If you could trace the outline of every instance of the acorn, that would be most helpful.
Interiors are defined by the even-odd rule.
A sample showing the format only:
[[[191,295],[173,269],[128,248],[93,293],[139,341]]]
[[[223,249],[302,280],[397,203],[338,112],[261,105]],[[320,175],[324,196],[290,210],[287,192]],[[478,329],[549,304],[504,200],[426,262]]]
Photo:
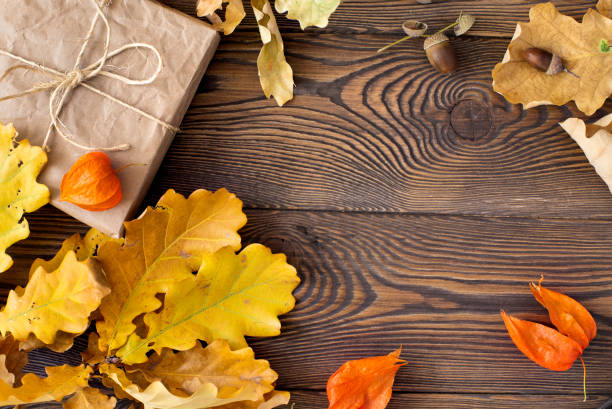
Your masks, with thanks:
[[[548,75],[556,75],[564,71],[578,78],[579,77],[565,67],[561,58],[557,55],[538,48],[528,48],[523,51],[523,56],[528,63],[535,68],[546,73]]]
[[[424,46],[423,46],[430,64],[440,72],[446,74],[455,71],[457,64],[457,60],[455,52],[447,36],[442,33],[437,33],[427,38],[424,42]]]

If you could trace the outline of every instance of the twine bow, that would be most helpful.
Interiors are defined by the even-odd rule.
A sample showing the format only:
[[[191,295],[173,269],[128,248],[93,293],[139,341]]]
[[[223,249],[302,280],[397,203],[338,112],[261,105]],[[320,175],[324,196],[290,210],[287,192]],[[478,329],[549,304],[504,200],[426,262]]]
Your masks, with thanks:
[[[91,0],[96,8],[96,14],[93,19],[91,25],[72,70],[65,73],[24,58],[0,48],[0,54],[9,57],[22,63],[8,68],[0,78],[1,83],[10,73],[18,69],[40,72],[50,77],[49,81],[36,84],[31,88],[22,92],[0,98],[0,102],[20,97],[45,90],[52,90],[49,99],[49,112],[50,124],[42,145],[43,149],[48,149],[47,144],[54,129],[65,141],[79,148],[86,150],[93,150],[116,151],[130,149],[130,144],[123,144],[107,147],[86,146],[77,142],[66,134],[62,127],[66,127],[59,118],[60,114],[69,94],[78,87],[82,86],[155,122],[167,129],[178,132],[178,128],[89,84],[85,82],[98,76],[109,77],[129,85],[144,85],[152,83],[158,76],[162,68],[162,58],[160,53],[154,46],[144,43],[129,43],[113,51],[109,51],[111,29],[108,20],[104,13],[103,9],[111,4],[113,0],[103,0],[100,5],[96,0]],[[127,50],[136,48],[145,48],[151,50],[157,58],[157,64],[155,72],[149,77],[142,80],[136,80],[104,69],[108,60]],[[105,37],[104,52],[101,58],[94,63],[81,69],[82,60],[96,26],[100,18],[105,27]]]

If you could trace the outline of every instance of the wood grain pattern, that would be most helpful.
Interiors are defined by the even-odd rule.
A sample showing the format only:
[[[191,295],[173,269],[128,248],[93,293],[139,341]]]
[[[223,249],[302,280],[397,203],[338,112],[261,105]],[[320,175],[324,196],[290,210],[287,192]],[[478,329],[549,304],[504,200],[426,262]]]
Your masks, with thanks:
[[[462,12],[474,15],[477,22],[469,34],[480,36],[496,36],[511,37],[518,21],[528,21],[529,8],[541,1],[519,0],[433,0],[431,4],[420,4],[413,0],[345,0],[331,17],[328,27],[322,29],[308,28],[310,32],[344,33],[349,34],[391,32],[401,35],[401,23],[408,18],[427,22],[432,30],[437,30],[449,24]],[[596,0],[551,0],[560,11],[577,19],[581,18],[589,7],[594,7]],[[164,0],[165,3],[194,16],[196,0]],[[281,31],[285,33],[301,31],[298,23],[277,15],[277,21]],[[238,31],[255,31],[257,26],[252,12],[246,2],[247,16],[239,27]]]
[[[580,394],[582,372],[579,366],[560,373],[548,371],[530,362],[512,345],[499,316],[500,307],[520,317],[546,322],[546,314],[530,294],[527,283],[544,273],[546,285],[580,300],[593,314],[598,324],[598,335],[585,353],[590,394],[610,394],[612,303],[612,281],[610,277],[612,238],[612,221],[473,217],[290,211],[248,210],[248,225],[242,232],[245,243],[262,242],[277,252],[285,252],[299,271],[302,283],[296,292],[297,305],[295,310],[283,318],[283,335],[278,338],[251,340],[258,357],[268,359],[280,375],[279,388],[324,390],[326,379],[346,360],[387,353],[402,344],[409,364],[397,377],[395,388],[397,392],[491,394]],[[33,215],[31,238],[14,248],[19,269],[31,253],[51,256],[60,244],[43,221],[51,220],[71,231],[85,229],[55,210],[49,208]]]
[[[455,43],[461,66],[453,76],[440,75],[429,65],[419,44],[405,44],[377,56],[376,50],[394,37],[367,35],[354,36],[294,34],[285,36],[286,49],[295,71],[297,98],[282,109],[264,98],[259,85],[255,63],[259,47],[257,34],[237,34],[224,41],[182,125],[183,133],[177,136],[155,181],[152,196],[157,196],[170,187],[189,190],[198,185],[213,189],[225,186],[238,194],[249,207],[357,211],[437,213],[506,216],[612,218],[612,197],[579,148],[557,123],[577,113],[573,107],[541,107],[523,111],[492,91],[490,72],[508,47],[506,39],[460,38]],[[467,101],[489,115],[485,121],[469,119],[467,111],[458,109]],[[477,126],[478,138],[471,138]]]
[[[224,39],[156,179],[144,204],[153,204],[168,187],[188,195],[193,189],[227,187],[245,201],[249,222],[243,231],[244,243],[261,242],[287,255],[302,277],[295,310],[283,317],[282,336],[251,341],[258,357],[268,359],[280,375],[278,387],[292,391],[296,409],[326,408],[325,381],[345,360],[385,354],[402,344],[408,364],[399,372],[389,409],[424,408],[598,408],[612,393],[612,290],[612,196],[558,122],[577,113],[574,107],[544,107],[523,111],[492,91],[490,71],[502,57],[517,20],[527,21],[528,8],[538,1],[435,0],[424,6],[413,0],[346,0],[325,28],[301,33],[296,22],[279,17],[288,59],[295,71],[296,99],[282,109],[262,96],[255,65],[261,42],[251,12],[236,34]],[[599,326],[598,335],[584,354],[588,369],[589,402],[581,403],[582,370],[578,366],[560,374],[535,366],[512,345],[499,316],[500,307],[520,317],[546,322],[546,314],[529,293],[527,282],[545,274],[545,285],[573,296],[591,310]],[[428,64],[418,42],[407,42],[380,55],[375,50],[400,37],[400,23],[408,17],[427,21],[433,29],[452,21],[461,10],[476,15],[477,21],[471,36],[453,40],[461,63],[457,74],[440,76]],[[16,265],[0,277],[0,298],[5,298],[9,289],[25,282],[29,265],[36,256],[51,257],[70,234],[88,230],[84,225],[48,206],[28,216],[32,236],[9,249]],[[45,365],[78,362],[85,336],[64,356],[43,350],[33,352],[27,369],[42,375]],[[553,3],[566,13],[579,18],[595,0],[557,0]],[[166,4],[193,15],[195,0],[164,0]],[[37,409],[61,406],[42,403]],[[597,114],[612,110],[610,102]]]

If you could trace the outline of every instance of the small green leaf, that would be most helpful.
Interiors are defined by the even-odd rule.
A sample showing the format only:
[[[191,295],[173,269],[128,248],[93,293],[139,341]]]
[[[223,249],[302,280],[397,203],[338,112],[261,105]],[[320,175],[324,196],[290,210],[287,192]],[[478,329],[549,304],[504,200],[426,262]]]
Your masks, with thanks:
[[[601,52],[607,53],[611,51],[610,45],[608,44],[607,40],[603,39],[602,39],[599,46]]]

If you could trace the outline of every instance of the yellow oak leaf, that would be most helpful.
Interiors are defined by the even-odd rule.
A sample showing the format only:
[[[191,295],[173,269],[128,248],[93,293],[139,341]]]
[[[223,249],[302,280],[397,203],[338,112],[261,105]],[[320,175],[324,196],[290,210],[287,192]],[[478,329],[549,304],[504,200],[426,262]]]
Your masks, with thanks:
[[[198,0],[197,5],[197,16],[202,17],[211,15],[221,8],[223,3],[228,3],[225,12],[225,20],[218,21],[213,24],[214,28],[218,30],[223,31],[225,35],[230,35],[241,22],[245,16],[245,12],[242,0]]]
[[[578,118],[570,118],[561,123],[561,127],[565,130],[580,147],[591,164],[599,175],[604,181],[612,193],[612,113],[602,118],[593,124],[586,125],[584,121]]]
[[[293,87],[294,85],[292,68],[286,61],[284,53],[284,45],[269,0],[251,0],[251,4],[258,24],[259,30],[263,45],[257,60],[258,70],[261,86],[267,98],[274,97],[280,107],[293,98]]]
[[[70,251],[65,256],[59,267],[54,271],[48,272],[41,266],[34,273],[25,288],[18,288],[9,293],[5,307],[0,312],[0,332],[5,336],[9,331],[16,340],[28,340],[31,334],[46,344],[53,344],[56,340],[57,331],[80,335],[88,327],[90,314],[98,308],[102,299],[110,291],[105,282],[102,272],[98,263],[91,259],[81,262],[77,260],[74,252]]]
[[[268,337],[280,334],[281,325],[277,316],[291,310],[296,305],[292,292],[300,282],[295,268],[287,263],[285,254],[274,254],[265,246],[253,243],[237,254],[229,247],[203,257],[201,266],[196,276],[190,278],[171,288],[166,295],[161,311],[149,313],[143,319],[149,330],[144,338],[135,333],[130,336],[126,344],[116,353],[126,363],[146,362],[148,350],[153,349],[159,353],[163,347],[184,350],[192,348],[199,338],[208,342],[218,339],[227,339],[233,349],[247,346],[244,336]]]
[[[66,254],[70,251],[75,252],[78,261],[85,261],[87,258],[95,256],[100,245],[107,241],[113,241],[119,244],[123,244],[123,239],[113,238],[101,232],[94,228],[91,228],[82,239],[78,232],[64,241],[60,249],[52,259],[47,261],[43,259],[37,258],[33,263],[30,269],[30,278],[36,269],[41,266],[47,271],[53,271],[57,269],[63,260]]]
[[[74,367],[67,365],[55,367],[46,367],[47,378],[40,378],[33,374],[29,373],[23,376],[20,387],[13,387],[0,379],[0,406],[9,405],[14,405],[54,401],[61,401],[64,397],[73,393],[87,386],[89,377],[92,372],[92,368],[83,366]]]
[[[28,354],[20,349],[19,342],[9,335],[9,336],[0,338],[0,379],[10,386],[20,384],[21,376],[21,371],[28,361]]]
[[[157,295],[165,293],[182,281],[193,278],[193,272],[199,268],[202,256],[226,246],[235,249],[240,249],[240,236],[236,233],[246,222],[246,217],[242,211],[242,202],[226,190],[222,189],[214,193],[203,190],[194,191],[188,199],[170,189],[160,200],[155,209],[149,207],[139,219],[126,223],[125,243],[121,245],[114,241],[107,241],[99,247],[97,259],[101,262],[112,291],[103,301],[100,310],[103,320],[97,322],[96,327],[100,336],[99,346],[109,357],[111,352],[125,344],[127,337],[137,329],[133,319],[142,314],[154,311],[160,307],[161,302]]]
[[[109,397],[102,393],[98,388],[86,387],[81,390],[77,391],[74,395],[63,403],[63,409],[114,409],[117,401],[114,397]]]
[[[6,125],[0,124],[0,272],[6,271],[13,263],[11,257],[6,254],[6,249],[17,241],[24,239],[29,236],[29,226],[26,219],[21,220],[24,213],[32,212],[49,202],[49,189],[44,185],[36,182],[36,178],[47,161],[47,156],[41,148],[30,145],[27,140],[15,141],[17,134],[12,124]]]
[[[505,96],[511,103],[521,103],[527,108],[544,104],[562,105],[573,100],[581,111],[588,115],[592,115],[612,93],[612,52],[604,52],[600,50],[601,39],[612,39],[612,20],[592,9],[588,10],[581,23],[558,12],[553,3],[543,3],[530,8],[530,23],[519,23],[502,63],[496,65],[493,71],[494,89]],[[567,69],[577,76],[564,71],[555,75],[549,75],[531,66],[523,56],[523,50],[533,47],[543,49],[560,57]]]
[[[154,354],[149,361],[143,364],[126,366],[124,371],[111,365],[105,364],[100,365],[100,371],[108,376],[134,398],[143,403],[145,407],[165,409],[173,408],[190,409],[216,407],[236,402],[250,401],[263,403],[264,395],[273,391],[273,385],[278,375],[271,369],[267,361],[255,359],[252,349],[248,348],[232,351],[225,340],[217,340],[204,348],[198,344],[192,349],[174,354],[173,350],[165,349],[160,355]],[[239,405],[235,407],[248,407]]]
[[[340,4],[342,0],[275,0],[275,7],[278,13],[284,13],[288,11],[287,18],[294,20],[298,20],[302,30],[310,26],[325,27],[328,25],[328,19]]]

